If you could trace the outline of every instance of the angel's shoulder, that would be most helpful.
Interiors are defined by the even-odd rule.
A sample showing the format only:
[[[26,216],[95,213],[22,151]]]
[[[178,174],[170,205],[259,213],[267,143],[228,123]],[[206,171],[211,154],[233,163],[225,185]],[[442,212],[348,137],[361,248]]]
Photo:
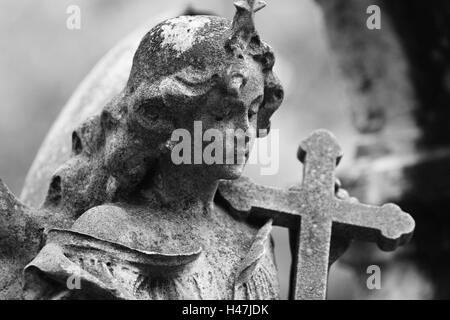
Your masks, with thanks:
[[[91,208],[79,217],[72,226],[71,230],[77,232],[90,235],[100,239],[120,243],[124,242],[126,236],[129,232],[129,223],[130,219],[129,212],[120,206],[113,204],[106,204]]]

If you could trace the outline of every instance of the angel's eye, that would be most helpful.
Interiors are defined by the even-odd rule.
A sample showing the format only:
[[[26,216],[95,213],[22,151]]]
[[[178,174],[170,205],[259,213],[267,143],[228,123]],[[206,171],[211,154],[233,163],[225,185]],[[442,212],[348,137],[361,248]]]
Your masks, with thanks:
[[[146,101],[145,101],[141,104],[140,105],[138,109],[140,114],[146,118],[148,120],[153,121],[158,119],[160,115],[160,111],[161,105],[159,101],[152,100],[148,100]]]
[[[162,101],[159,99],[149,99],[151,100],[146,100],[140,103],[137,107],[134,117],[139,123],[145,127],[149,126],[151,127],[164,115],[163,110],[164,106]]]

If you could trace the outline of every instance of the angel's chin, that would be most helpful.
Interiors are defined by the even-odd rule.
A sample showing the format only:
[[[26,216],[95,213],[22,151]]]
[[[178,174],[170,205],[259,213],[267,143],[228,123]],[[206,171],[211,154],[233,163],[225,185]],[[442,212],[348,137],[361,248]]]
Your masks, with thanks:
[[[235,164],[223,164],[221,170],[221,179],[227,180],[231,180],[238,179],[242,174],[244,170],[245,165]]]

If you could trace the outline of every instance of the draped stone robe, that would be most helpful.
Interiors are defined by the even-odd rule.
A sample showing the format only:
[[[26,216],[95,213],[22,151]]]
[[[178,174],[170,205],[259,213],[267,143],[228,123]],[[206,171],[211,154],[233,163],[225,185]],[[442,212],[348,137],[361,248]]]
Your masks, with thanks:
[[[272,227],[271,220],[262,226],[253,226],[230,215],[224,209],[217,207],[213,214],[197,217],[186,236],[178,235],[166,236],[170,233],[160,228],[167,225],[163,220],[156,218],[150,231],[158,235],[158,239],[147,243],[137,240],[130,221],[130,214],[147,210],[147,208],[133,208],[126,204],[111,204],[93,208],[81,216],[74,224],[71,230],[53,229],[48,232],[45,244],[39,254],[25,268],[27,298],[32,299],[279,299],[279,288],[272,241],[270,233]]]

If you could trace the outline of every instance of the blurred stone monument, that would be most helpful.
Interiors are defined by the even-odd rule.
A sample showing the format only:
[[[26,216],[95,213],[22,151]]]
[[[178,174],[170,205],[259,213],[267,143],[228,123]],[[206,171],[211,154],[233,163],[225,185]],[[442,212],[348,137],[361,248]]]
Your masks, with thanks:
[[[342,259],[363,278],[367,277],[365,270],[369,265],[376,264],[382,267],[383,281],[381,290],[368,290],[365,286],[365,280],[359,281],[361,287],[355,290],[354,296],[361,298],[449,299],[450,295],[450,274],[445,262],[450,253],[450,219],[448,203],[450,195],[448,178],[450,170],[450,135],[448,130],[450,122],[450,66],[449,62],[450,38],[450,26],[449,22],[450,6],[448,1],[434,1],[428,4],[423,1],[383,0],[371,1],[317,0],[324,13],[330,43],[343,73],[348,79],[350,95],[355,99],[351,108],[353,115],[353,123],[360,133],[354,168],[345,175],[344,184],[362,201],[375,204],[391,201],[401,203],[403,207],[412,212],[418,226],[412,246],[391,255],[381,255],[366,246],[352,250]],[[381,11],[381,30],[372,30],[366,27],[367,7],[377,5]]]

